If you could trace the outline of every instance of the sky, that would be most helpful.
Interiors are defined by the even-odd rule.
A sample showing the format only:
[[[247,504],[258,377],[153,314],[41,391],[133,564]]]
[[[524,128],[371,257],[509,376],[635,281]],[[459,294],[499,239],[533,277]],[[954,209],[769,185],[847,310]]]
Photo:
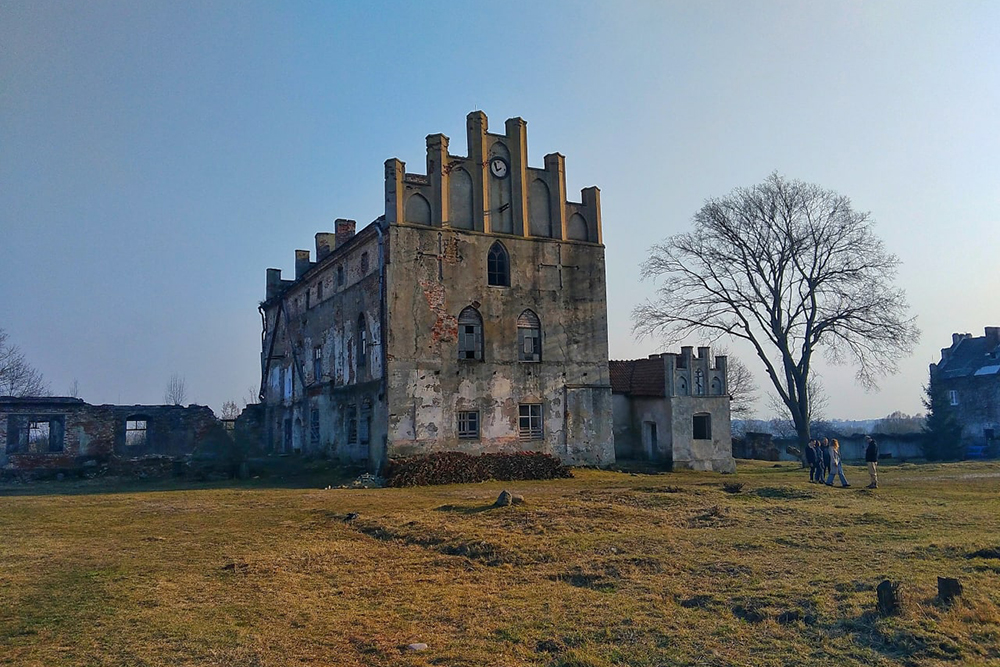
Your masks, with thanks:
[[[294,253],[343,216],[366,224],[383,212],[383,160],[397,156],[422,173],[426,134],[442,132],[451,138],[451,153],[465,155],[465,115],[481,108],[496,132],[510,116],[527,120],[529,164],[554,151],[565,154],[569,197],[578,201],[581,187],[600,186],[606,250],[611,358],[622,360],[664,350],[662,341],[633,337],[630,311],[657,286],[640,278],[639,266],[653,243],[690,229],[692,216],[707,200],[762,181],[773,171],[837,191],[876,220],[876,232],[902,261],[895,283],[905,289],[922,336],[896,374],[868,393],[854,383],[852,367],[819,366],[829,418],[860,419],[919,410],[928,368],[957,331],[979,334],[1000,321],[1000,3],[987,1],[536,2],[196,2],[3,0],[0,4],[0,325],[61,395],[76,381],[82,398],[93,403],[160,403],[171,374],[185,378],[189,401],[220,408],[227,399],[241,403],[259,382],[260,320],[257,310],[268,266],[293,272]],[[750,351],[730,343],[730,349],[759,371]],[[758,415],[771,412],[762,398]]]

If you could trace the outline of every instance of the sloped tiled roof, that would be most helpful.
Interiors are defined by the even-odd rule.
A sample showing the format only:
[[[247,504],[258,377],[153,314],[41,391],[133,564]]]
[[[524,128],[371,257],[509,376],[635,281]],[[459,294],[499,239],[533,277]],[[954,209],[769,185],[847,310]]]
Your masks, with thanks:
[[[627,360],[609,362],[612,389],[612,393],[659,397],[665,396],[665,385],[664,362],[662,358],[649,359]]]
[[[942,378],[952,378],[990,374],[985,369],[999,365],[996,346],[991,349],[986,336],[965,338],[952,348],[947,359],[937,366]],[[979,374],[980,370],[985,371]]]

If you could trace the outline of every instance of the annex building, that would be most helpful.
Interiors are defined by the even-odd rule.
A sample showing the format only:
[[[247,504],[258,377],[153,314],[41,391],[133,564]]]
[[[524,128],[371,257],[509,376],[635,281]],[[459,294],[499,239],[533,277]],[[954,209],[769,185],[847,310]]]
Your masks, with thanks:
[[[279,269],[268,269],[262,313],[261,395],[266,443],[272,452],[322,452],[379,469],[388,458],[440,451],[486,452],[532,450],[550,453],[570,464],[610,465],[614,460],[604,253],[599,188],[585,188],[578,203],[567,200],[564,157],[556,152],[545,156],[542,168],[528,165],[526,123],[519,118],[508,119],[501,134],[489,132],[486,115],[476,110],[467,117],[467,155],[452,155],[446,135],[432,134],[426,138],[426,173],[410,173],[398,158],[385,161],[385,212],[360,231],[353,220],[337,219],[333,231],[315,234],[315,252],[296,250],[294,279],[284,279]]]
[[[930,378],[947,392],[948,399],[962,428],[962,437],[966,455],[971,458],[981,457],[994,445],[1000,431],[1000,327],[985,327],[983,336],[976,337],[968,333],[953,333],[951,346],[941,349],[941,361],[930,365]]]

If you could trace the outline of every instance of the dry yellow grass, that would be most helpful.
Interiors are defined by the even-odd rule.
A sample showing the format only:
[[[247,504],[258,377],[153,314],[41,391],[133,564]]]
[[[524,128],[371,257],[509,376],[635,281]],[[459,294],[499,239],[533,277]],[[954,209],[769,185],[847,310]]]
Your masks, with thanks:
[[[103,481],[0,487],[0,665],[801,665],[992,664],[1000,661],[1000,559],[967,556],[978,549],[1000,548],[1000,464],[976,463],[886,467],[881,490],[857,489],[868,480],[860,467],[846,470],[856,487],[844,489],[807,484],[805,470],[743,461],[736,477],[693,473],[639,475],[579,469],[571,480],[375,490],[329,490],[240,485],[173,488],[163,482],[115,489]],[[884,577],[903,580],[908,604],[903,616],[884,619],[874,615],[875,585]],[[934,601],[937,575],[960,577],[966,595],[949,608]],[[525,504],[492,510],[489,504],[504,487],[526,496]],[[740,493],[725,493],[722,484],[743,481]],[[412,641],[429,644],[425,652],[404,651]]]

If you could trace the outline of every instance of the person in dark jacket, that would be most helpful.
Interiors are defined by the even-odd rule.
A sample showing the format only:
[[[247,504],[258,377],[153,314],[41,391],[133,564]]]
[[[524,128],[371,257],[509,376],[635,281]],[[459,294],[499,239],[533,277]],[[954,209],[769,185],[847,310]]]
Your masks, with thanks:
[[[816,450],[814,445],[815,441],[814,440],[810,440],[805,448],[806,462],[809,466],[809,482],[815,482],[815,473],[817,458]]]
[[[819,452],[819,456],[822,467],[821,473],[821,481],[829,474],[831,467],[831,458],[829,440],[825,437],[820,441]]]
[[[878,488],[878,476],[877,471],[879,455],[879,448],[875,439],[869,436],[866,436],[867,445],[865,457],[871,482],[867,488],[872,489]]]

